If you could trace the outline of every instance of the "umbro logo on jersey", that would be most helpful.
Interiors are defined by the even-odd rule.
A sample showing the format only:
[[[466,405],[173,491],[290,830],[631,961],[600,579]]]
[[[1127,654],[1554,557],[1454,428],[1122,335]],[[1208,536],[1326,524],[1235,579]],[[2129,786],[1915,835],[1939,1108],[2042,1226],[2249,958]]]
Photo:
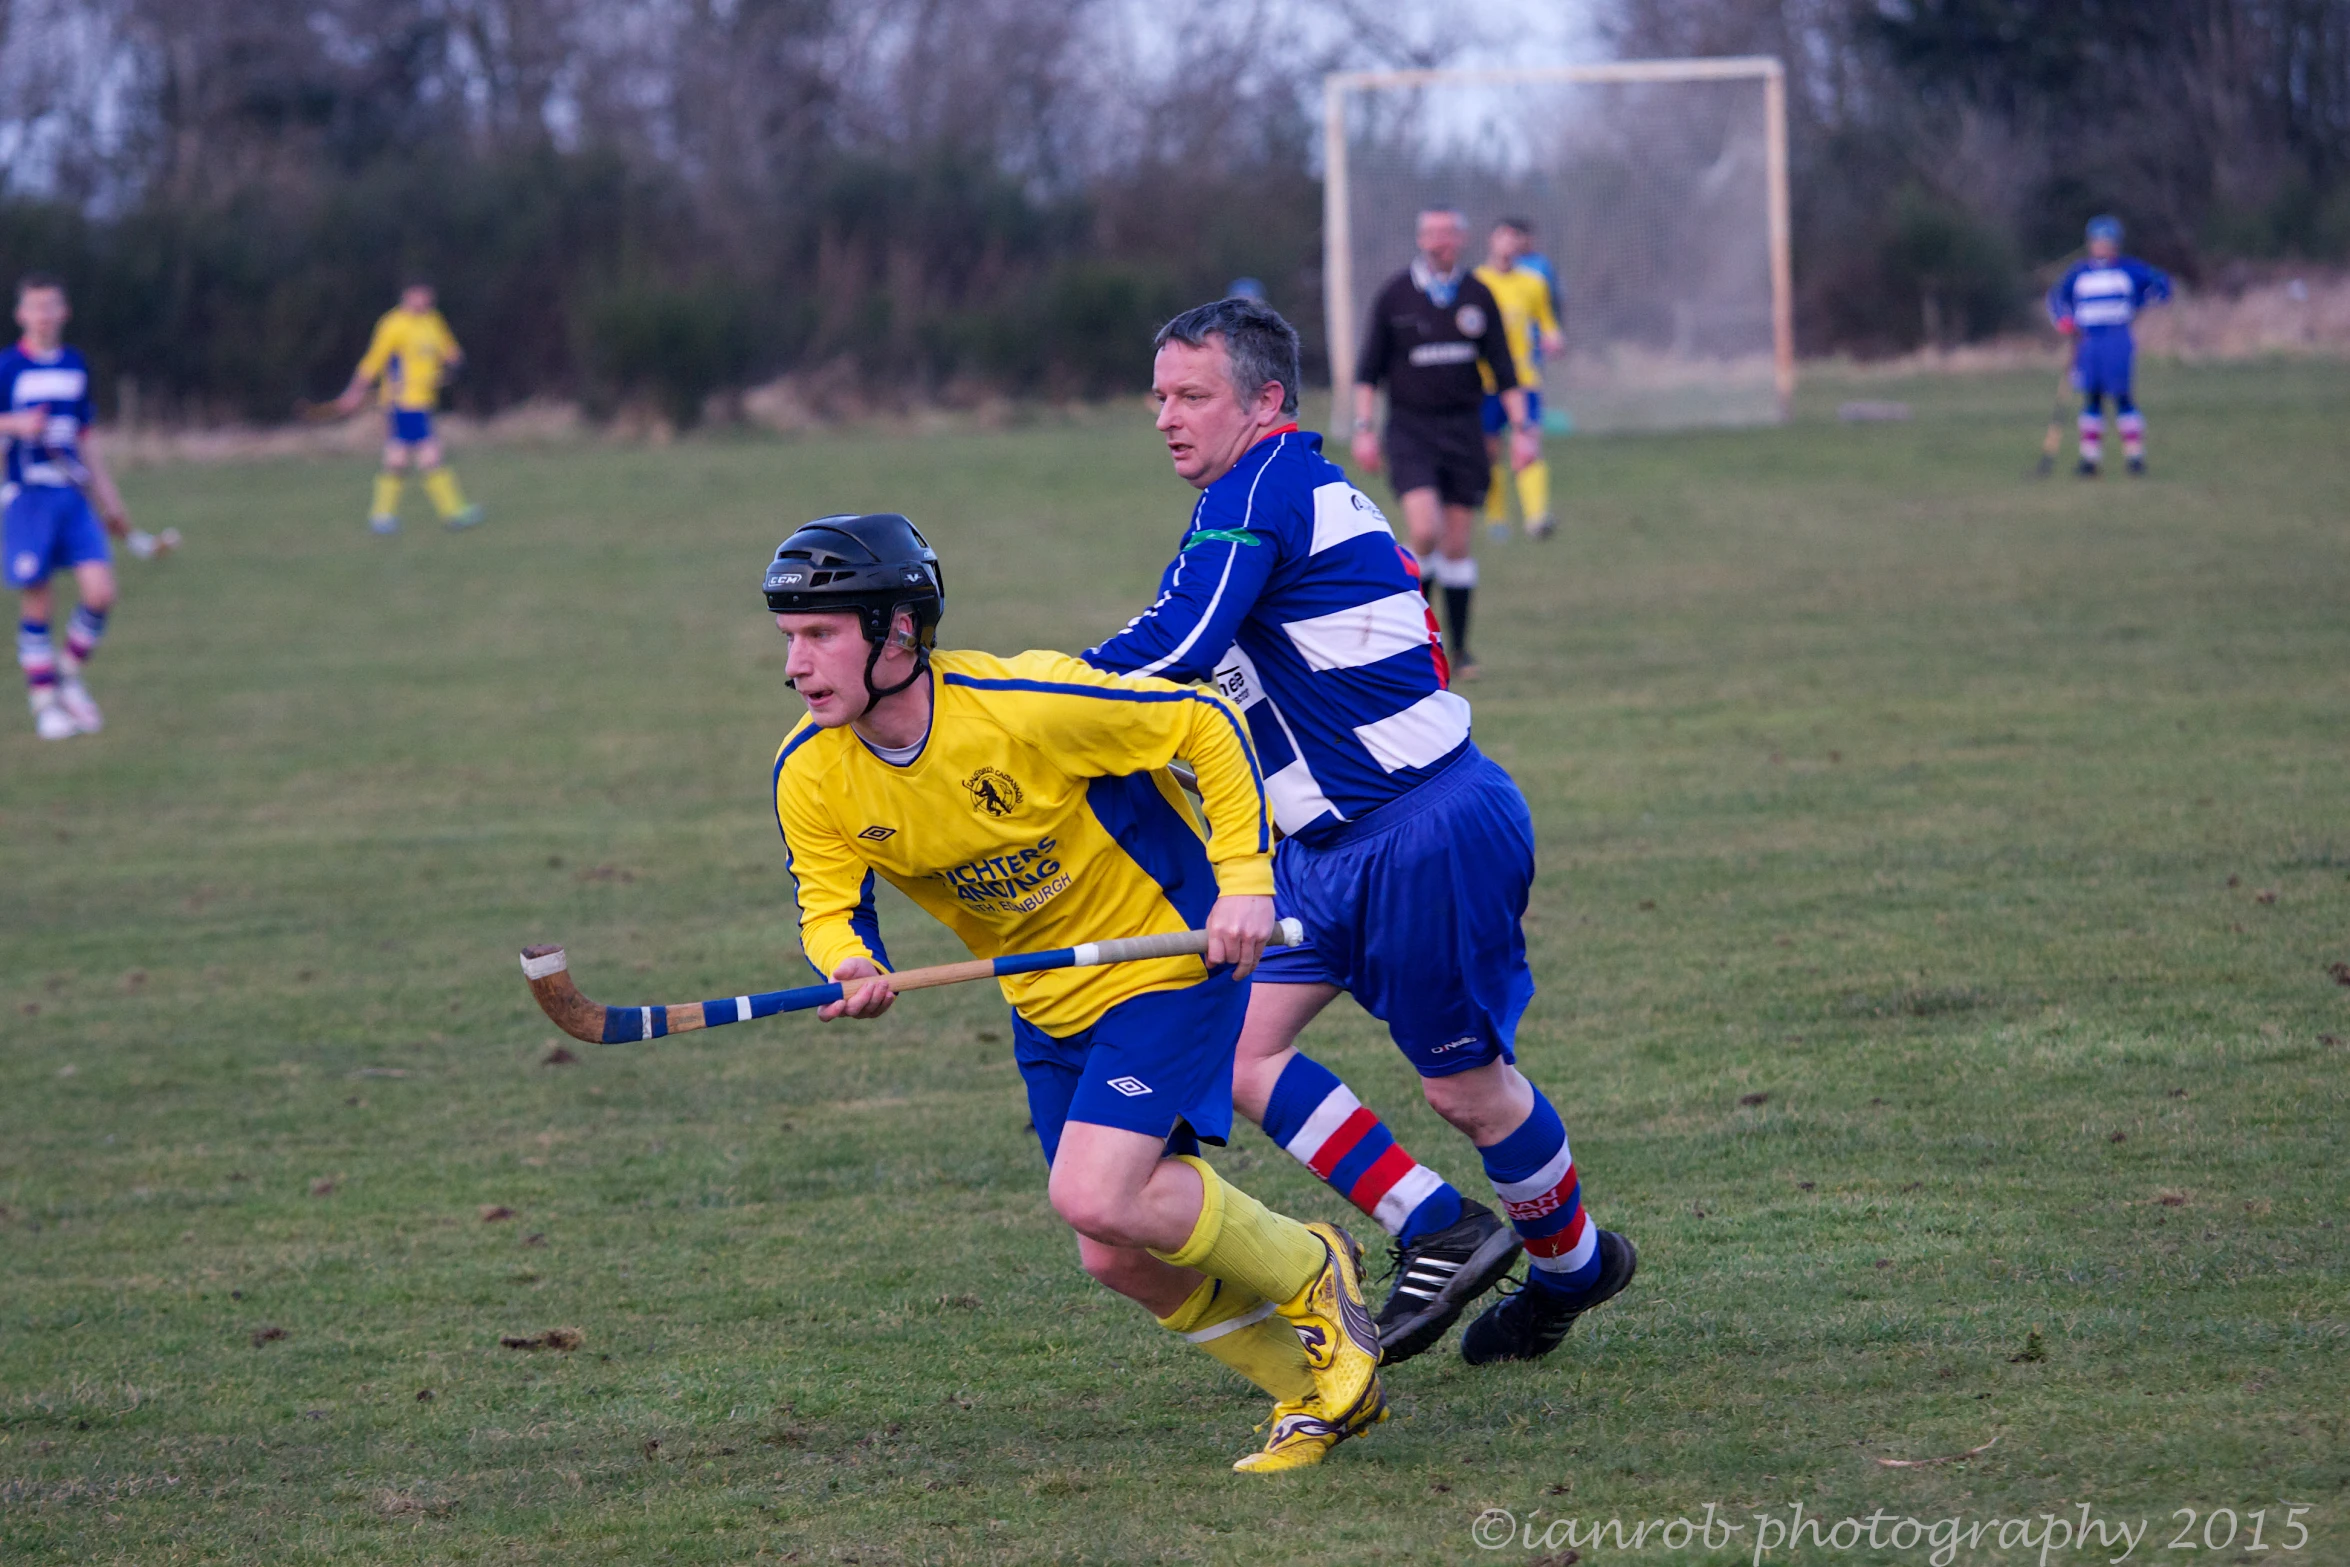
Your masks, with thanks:
[[[877,842],[882,842],[895,835],[897,829],[873,824],[862,830],[856,835],[859,839]]]
[[[1147,1095],[1153,1092],[1151,1088],[1131,1075],[1108,1079],[1106,1086],[1129,1098]]]

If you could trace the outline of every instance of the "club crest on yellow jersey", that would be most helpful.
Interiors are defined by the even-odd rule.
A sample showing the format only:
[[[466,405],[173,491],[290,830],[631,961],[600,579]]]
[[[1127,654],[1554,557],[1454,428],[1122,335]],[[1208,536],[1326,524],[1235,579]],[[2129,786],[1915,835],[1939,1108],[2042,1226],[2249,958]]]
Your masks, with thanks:
[[[1018,783],[1000,769],[983,765],[961,783],[970,796],[973,808],[990,817],[1000,819],[1008,816],[1023,803],[1024,796]]]

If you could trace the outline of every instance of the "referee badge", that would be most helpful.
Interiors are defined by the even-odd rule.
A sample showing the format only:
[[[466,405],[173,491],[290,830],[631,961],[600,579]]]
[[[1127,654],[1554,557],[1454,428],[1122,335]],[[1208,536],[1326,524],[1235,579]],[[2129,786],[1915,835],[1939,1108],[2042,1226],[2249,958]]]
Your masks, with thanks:
[[[1462,336],[1474,339],[1482,336],[1487,324],[1483,310],[1475,304],[1464,304],[1455,313],[1455,324]]]

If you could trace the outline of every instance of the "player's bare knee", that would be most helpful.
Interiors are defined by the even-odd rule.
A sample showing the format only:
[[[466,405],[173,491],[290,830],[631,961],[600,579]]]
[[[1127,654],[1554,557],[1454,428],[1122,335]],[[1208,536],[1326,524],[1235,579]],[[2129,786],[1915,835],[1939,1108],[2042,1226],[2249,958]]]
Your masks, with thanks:
[[[1421,1079],[1424,1099],[1437,1114],[1482,1147],[1498,1141],[1524,1120],[1532,1105],[1531,1090],[1511,1064],[1498,1060],[1467,1072]]]
[[[1049,1199],[1057,1215],[1085,1241],[1097,1242],[1110,1248],[1134,1244],[1120,1224],[1125,1204],[1084,1172],[1057,1161],[1048,1186]]]

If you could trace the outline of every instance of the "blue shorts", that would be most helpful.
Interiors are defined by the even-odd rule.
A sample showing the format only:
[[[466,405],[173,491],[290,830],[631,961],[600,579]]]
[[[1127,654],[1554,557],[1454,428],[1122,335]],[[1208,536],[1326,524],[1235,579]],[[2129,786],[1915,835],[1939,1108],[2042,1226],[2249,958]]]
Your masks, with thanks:
[[[392,442],[411,445],[423,443],[433,438],[431,410],[394,408],[388,410],[388,439]]]
[[[8,589],[21,590],[45,582],[54,572],[111,560],[106,534],[94,511],[79,490],[70,487],[38,484],[21,486],[6,505],[4,524],[4,552],[0,552],[0,563]]]
[[[1196,1152],[1196,1139],[1222,1145],[1229,1136],[1232,1117],[1232,1066],[1252,987],[1221,972],[1186,988],[1145,993],[1114,1006],[1090,1027],[1066,1038],[1048,1035],[1014,1012],[1015,1059],[1026,1084],[1033,1124],[1049,1165],[1056,1154],[1064,1125],[1071,1120],[1169,1138],[1171,1152]]]
[[[2074,373],[2075,385],[2091,404],[2109,395],[2125,405],[2131,400],[2134,356],[2134,341],[2128,330],[2092,329],[2084,333],[2076,355]]]
[[[1481,405],[1481,425],[1486,435],[1495,437],[1509,428],[1506,410],[1499,394],[1486,394]],[[1542,427],[1543,414],[1540,390],[1526,388],[1525,393],[1528,421],[1538,429]]]
[[[1443,1077],[1514,1057],[1514,1031],[1534,991],[1521,925],[1534,873],[1534,835],[1527,805],[1510,775],[1469,744],[1442,772],[1316,845],[1287,839],[1275,855],[1276,913],[1303,921],[1307,945],[1269,953],[1254,974],[1258,983],[1336,984],[1387,1025],[1397,1045],[1423,1077]]]

